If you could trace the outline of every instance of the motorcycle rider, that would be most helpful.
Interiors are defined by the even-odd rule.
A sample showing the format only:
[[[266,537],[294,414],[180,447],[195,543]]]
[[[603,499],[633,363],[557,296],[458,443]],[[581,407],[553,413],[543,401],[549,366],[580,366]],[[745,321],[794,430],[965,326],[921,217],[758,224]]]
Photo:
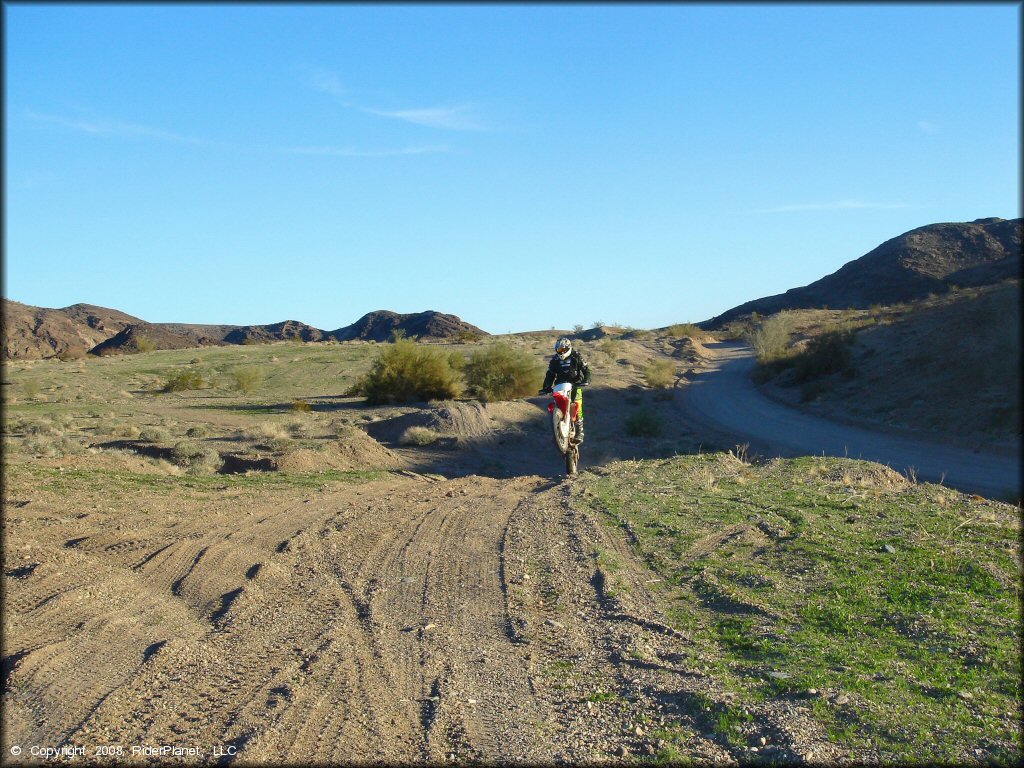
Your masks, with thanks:
[[[576,442],[581,443],[584,437],[583,426],[583,401],[582,388],[590,384],[591,374],[589,366],[578,350],[573,350],[570,338],[562,336],[555,342],[555,354],[552,356],[544,382],[539,394],[548,394],[552,392],[553,385],[567,382],[572,384],[571,401],[578,403],[578,415],[576,433]]]

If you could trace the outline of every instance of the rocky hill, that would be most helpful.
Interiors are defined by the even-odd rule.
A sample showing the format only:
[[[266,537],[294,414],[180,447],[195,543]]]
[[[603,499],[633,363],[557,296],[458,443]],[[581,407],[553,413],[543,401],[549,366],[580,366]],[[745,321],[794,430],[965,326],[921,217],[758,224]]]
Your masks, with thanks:
[[[930,294],[943,294],[953,286],[970,287],[995,283],[1021,275],[1021,219],[1009,220],[990,218],[966,223],[944,223],[925,226],[895,237],[829,275],[806,286],[747,302],[699,324],[706,329],[720,328],[734,318],[753,313],[772,314],[785,309],[850,308],[864,309],[874,305],[888,305],[925,298]]]
[[[88,304],[77,304],[59,309],[41,308],[3,299],[3,335],[0,356],[4,359],[35,359],[65,356],[78,356],[84,354],[100,343],[117,334],[129,325],[143,323],[140,319],[119,311]]]
[[[96,345],[89,352],[94,355],[102,356],[137,353],[159,349],[183,349],[197,346],[196,340],[186,335],[171,331],[159,324],[140,322],[126,327],[114,336]],[[219,344],[224,342],[214,341],[210,343]]]
[[[176,349],[212,345],[266,343],[281,341],[371,340],[388,342],[396,330],[410,337],[425,339],[445,339],[467,334],[487,336],[485,332],[453,315],[430,311],[412,314],[400,314],[383,310],[367,314],[355,323],[330,332],[293,320],[266,325],[210,325],[175,323],[150,323],[119,311],[86,304],[78,304],[61,309],[39,308],[4,299],[2,359],[40,359],[56,357],[76,357],[89,353],[98,355],[129,354],[152,349]]]
[[[274,324],[247,326],[234,329],[223,337],[224,341],[231,344],[265,343],[284,340],[321,341],[328,337],[323,331],[298,321],[290,320]]]
[[[454,338],[464,334],[483,336],[490,335],[479,328],[463,321],[456,316],[432,311],[409,314],[400,314],[385,310],[379,310],[365,315],[353,324],[331,332],[330,336],[340,341],[359,339],[371,341],[388,341],[395,331],[403,332],[407,337],[430,338]]]

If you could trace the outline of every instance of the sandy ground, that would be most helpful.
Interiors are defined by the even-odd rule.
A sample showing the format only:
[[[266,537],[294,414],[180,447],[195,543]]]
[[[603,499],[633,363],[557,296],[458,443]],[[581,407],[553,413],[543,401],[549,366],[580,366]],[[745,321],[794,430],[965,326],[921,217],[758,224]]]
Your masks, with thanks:
[[[283,484],[268,490],[228,482],[196,488],[140,484],[141,458],[49,459],[69,472],[96,460],[112,473],[110,482],[36,486],[28,473],[8,472],[5,490],[3,756],[39,764],[31,749],[83,748],[90,761],[113,762],[98,750],[113,749],[116,762],[281,764],[403,763],[477,760],[574,763],[655,755],[660,745],[651,731],[667,720],[693,729],[686,756],[698,761],[728,761],[731,755],[701,721],[703,702],[721,702],[725,696],[700,664],[689,666],[680,659],[701,657],[685,636],[669,628],[649,587],[650,570],[635,561],[623,533],[601,525],[573,502],[575,481],[564,478],[546,430],[544,399],[422,416],[447,436],[424,449],[397,444],[412,409],[400,409],[366,428],[379,435],[392,471],[363,483]],[[694,400],[642,390],[639,365],[653,354],[672,354],[684,372],[694,361],[692,347],[628,345],[623,352],[629,364],[588,394],[588,433],[582,468],[612,459],[664,455],[701,441],[682,418],[694,412]],[[843,756],[793,707],[752,712],[779,760],[839,759]],[[621,425],[636,408],[652,408],[674,427],[660,440],[630,438]],[[711,347],[720,373],[697,374],[693,395],[713,395],[737,350]],[[629,587],[610,596],[597,553],[610,551],[621,565],[615,579]],[[136,479],[126,485],[117,480],[118,460]],[[601,691],[629,691],[609,702]],[[161,747],[194,751],[160,756]]]

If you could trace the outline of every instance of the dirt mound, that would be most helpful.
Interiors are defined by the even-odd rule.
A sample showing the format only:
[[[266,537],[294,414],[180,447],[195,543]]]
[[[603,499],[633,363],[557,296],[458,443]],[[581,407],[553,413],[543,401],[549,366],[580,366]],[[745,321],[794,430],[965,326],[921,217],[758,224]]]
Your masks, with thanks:
[[[830,483],[863,488],[878,488],[890,490],[899,490],[907,487],[910,483],[906,477],[887,466],[871,462],[851,461],[844,463],[840,466],[829,468],[820,475],[820,479]]]
[[[479,438],[490,434],[494,429],[489,406],[479,402],[446,401],[423,409],[368,424],[365,428],[369,435],[385,443],[397,443],[409,428],[416,427],[425,428],[444,436],[462,438]]]
[[[402,468],[405,464],[401,458],[364,432],[353,428],[333,442],[324,450],[316,450],[303,448],[289,452],[273,461],[278,471],[290,473],[301,473],[329,469],[341,471],[385,470]]]

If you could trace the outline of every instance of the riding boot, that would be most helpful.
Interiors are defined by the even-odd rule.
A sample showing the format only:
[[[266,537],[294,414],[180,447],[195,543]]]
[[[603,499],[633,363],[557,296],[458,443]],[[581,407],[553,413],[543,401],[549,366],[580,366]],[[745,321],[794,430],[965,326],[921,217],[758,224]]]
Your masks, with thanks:
[[[575,442],[578,443],[582,443],[584,439],[584,433],[583,420],[579,419],[576,423]]]

